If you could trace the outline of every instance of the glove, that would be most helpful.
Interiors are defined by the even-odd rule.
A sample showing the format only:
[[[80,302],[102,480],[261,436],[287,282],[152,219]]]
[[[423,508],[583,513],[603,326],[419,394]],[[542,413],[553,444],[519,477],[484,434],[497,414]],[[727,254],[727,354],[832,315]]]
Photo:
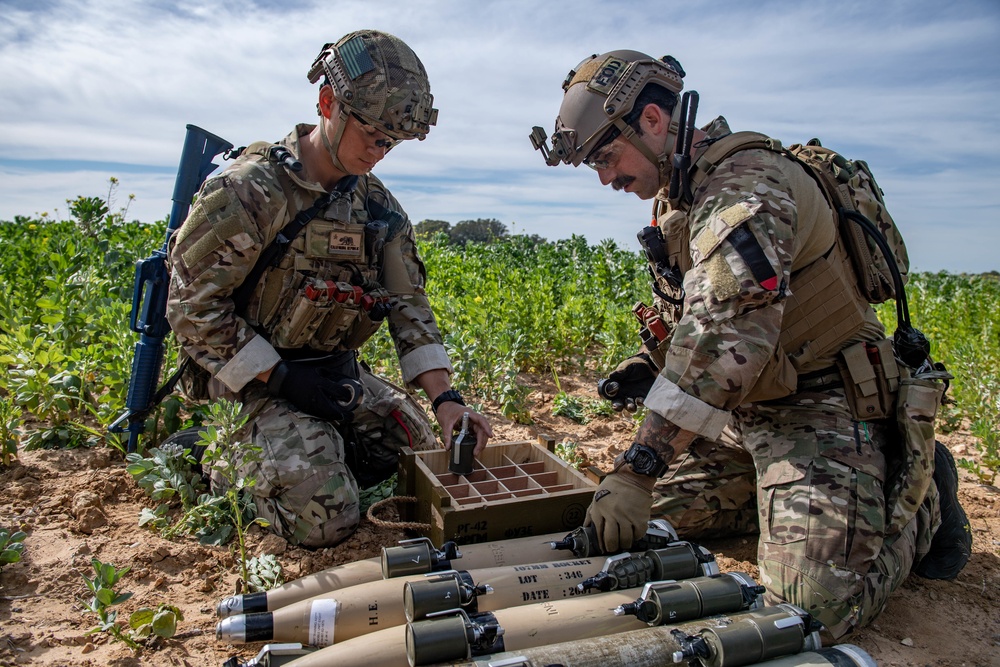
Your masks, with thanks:
[[[601,380],[598,385],[598,392],[601,397],[611,401],[614,410],[619,411],[626,409],[630,412],[635,412],[642,403],[660,372],[648,354],[641,353],[628,358],[620,363],[616,369],[609,374],[608,378]]]
[[[629,548],[637,540],[646,534],[651,513],[653,478],[642,475],[637,475],[629,471],[621,470],[604,477],[587,511],[584,525],[593,525],[596,533],[599,544],[605,553],[615,553]]]
[[[299,410],[323,420],[338,423],[351,421],[354,409],[362,402],[364,389],[358,380],[344,376],[340,370],[315,359],[302,361],[281,361],[274,367],[268,380],[267,386],[270,394],[287,400]]]

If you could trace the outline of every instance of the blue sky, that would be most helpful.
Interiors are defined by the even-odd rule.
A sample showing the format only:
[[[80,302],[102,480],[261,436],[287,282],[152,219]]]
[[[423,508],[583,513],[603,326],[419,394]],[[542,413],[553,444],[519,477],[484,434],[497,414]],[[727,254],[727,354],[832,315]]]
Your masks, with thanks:
[[[632,196],[602,188],[590,169],[548,168],[526,139],[533,124],[551,132],[566,72],[588,54],[623,48],[677,57],[687,71],[686,86],[700,92],[699,122],[724,114],[734,129],[762,130],[788,144],[819,136],[825,145],[869,162],[906,237],[914,270],[1000,271],[1000,6],[997,0],[941,2],[714,1],[606,3],[593,0],[478,2],[454,0],[276,1],[0,0],[0,220],[43,213],[66,216],[65,200],[80,195],[106,196],[109,177],[119,178],[118,207],[134,194],[127,217],[150,221],[166,216],[186,123],[194,123],[239,145],[283,137],[295,123],[314,119],[316,92],[305,73],[322,44],[353,30],[372,26],[399,35],[413,47],[428,69],[440,120],[426,141],[401,144],[376,170],[415,220],[498,218],[516,232],[536,233],[551,239],[582,233],[593,243],[609,237],[636,250],[635,232],[647,222],[650,206]]]

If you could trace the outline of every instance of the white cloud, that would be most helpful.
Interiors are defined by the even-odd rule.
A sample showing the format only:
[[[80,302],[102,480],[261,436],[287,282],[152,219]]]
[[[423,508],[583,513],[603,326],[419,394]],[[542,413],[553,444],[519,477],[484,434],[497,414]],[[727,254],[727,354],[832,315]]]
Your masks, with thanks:
[[[127,0],[56,0],[18,7],[5,3],[0,41],[0,220],[64,206],[65,198],[105,193],[109,175],[120,177],[122,194],[137,194],[130,213],[150,221],[169,211],[172,178],[155,174],[95,169],[77,170],[54,164],[38,172],[26,160],[88,160],[175,168],[187,122],[197,124],[240,145],[285,135],[294,123],[314,117],[315,91],[304,75],[320,46],[352,30],[374,26],[400,35],[416,50],[429,70],[441,122],[425,142],[401,145],[378,169],[415,220],[492,217],[550,238],[583,232],[592,242],[610,236],[635,248],[634,233],[648,217],[649,204],[600,188],[593,174],[545,167],[526,139],[532,124],[550,129],[560,101],[559,85],[568,70],[589,53],[624,48],[677,56],[688,70],[687,83],[702,93],[701,120],[723,112],[736,129],[757,129],[790,143],[818,136],[828,145],[870,161],[909,240],[914,264],[923,270],[984,270],[999,267],[982,249],[1000,242],[995,184],[1000,176],[1000,77],[997,39],[1000,11],[993,1],[861,3],[699,2],[671,8],[650,0],[617,7],[591,0],[570,3],[428,1],[221,2],[138,3]],[[975,231],[973,239],[941,231],[941,218],[950,214]]]

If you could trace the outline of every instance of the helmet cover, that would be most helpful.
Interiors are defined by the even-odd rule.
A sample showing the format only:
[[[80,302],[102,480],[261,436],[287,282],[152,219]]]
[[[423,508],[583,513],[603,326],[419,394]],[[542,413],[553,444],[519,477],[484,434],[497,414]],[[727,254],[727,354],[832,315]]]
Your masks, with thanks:
[[[610,129],[616,127],[623,131],[627,125],[622,119],[633,110],[636,100],[647,84],[655,83],[678,95],[682,91],[684,73],[675,59],[667,55],[658,60],[640,52],[628,50],[617,50],[600,55],[592,55],[569,72],[563,84],[564,96],[552,138],[552,147],[546,159],[551,166],[563,162],[577,167],[600,145]]]
[[[433,107],[433,100],[425,68],[411,48],[395,36],[377,30],[362,30],[348,34],[335,43],[325,45],[308,72],[309,81],[314,84],[323,76],[332,88],[334,96],[348,110],[393,139],[424,139],[431,126],[436,124],[438,110]]]

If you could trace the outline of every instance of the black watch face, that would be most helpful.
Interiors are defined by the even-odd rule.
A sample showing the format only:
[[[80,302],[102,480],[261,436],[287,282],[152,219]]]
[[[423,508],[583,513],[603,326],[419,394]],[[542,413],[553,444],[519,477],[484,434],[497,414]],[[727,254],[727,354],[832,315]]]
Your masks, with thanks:
[[[634,472],[645,475],[652,475],[657,472],[661,462],[657,455],[648,447],[632,447],[627,454],[626,459],[630,464]]]
[[[634,456],[632,463],[633,469],[637,472],[643,474],[648,474],[653,470],[656,463],[648,452],[639,450]]]

